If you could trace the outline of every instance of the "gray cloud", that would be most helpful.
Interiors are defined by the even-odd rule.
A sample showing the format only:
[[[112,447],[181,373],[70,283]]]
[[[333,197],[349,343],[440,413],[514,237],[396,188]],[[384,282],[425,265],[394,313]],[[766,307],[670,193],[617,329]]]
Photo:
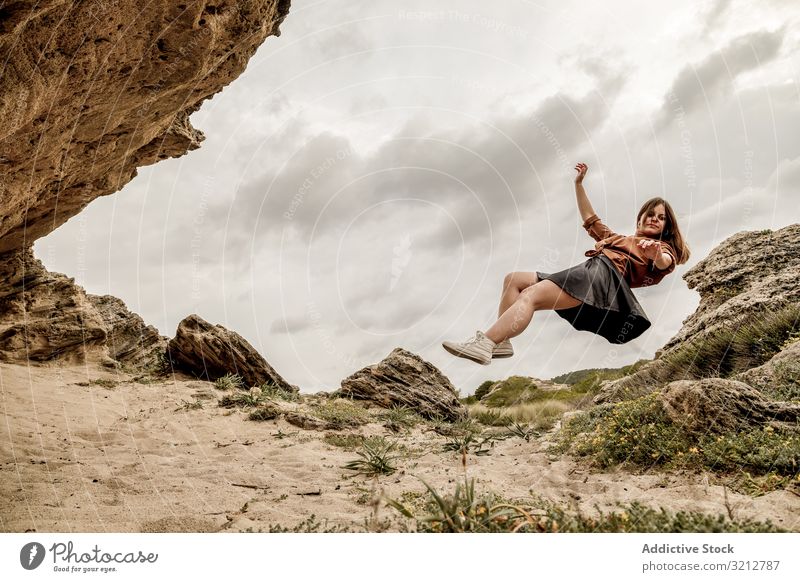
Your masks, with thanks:
[[[364,32],[363,29],[352,26],[340,26],[325,30],[310,37],[310,45],[327,58],[332,59],[360,52],[367,51],[373,46],[372,42]]]
[[[787,29],[783,27],[774,31],[759,31],[737,37],[722,49],[713,53],[700,63],[686,66],[679,74],[664,98],[661,115],[660,124],[664,125],[673,121],[680,109],[685,115],[702,107],[705,102],[708,108],[711,101],[731,91],[734,81],[739,74],[763,65],[777,56]]]
[[[704,21],[703,32],[706,33],[715,28],[726,14],[731,4],[731,0],[713,0],[710,4],[708,9],[704,16]]]
[[[312,323],[307,315],[294,316],[286,316],[274,320],[270,326],[270,333],[287,334],[299,333],[311,327]]]
[[[424,113],[410,120],[370,155],[358,153],[348,138],[329,131],[308,136],[311,125],[296,121],[294,128],[306,137],[294,138],[297,148],[289,154],[286,164],[268,168],[242,185],[230,210],[220,206],[208,214],[216,229],[230,222],[237,225],[227,245],[233,254],[240,254],[255,241],[277,236],[286,227],[308,237],[313,228],[318,237],[349,222],[362,209],[405,198],[422,199],[453,218],[431,226],[420,242],[426,246],[447,249],[465,243],[478,242],[518,221],[520,208],[532,206],[543,194],[541,183],[544,175],[563,170],[572,162],[571,151],[604,124],[610,105],[623,85],[623,79],[589,63],[603,90],[590,91],[580,99],[559,93],[546,98],[533,109],[519,114],[501,114],[454,129],[431,131],[430,121]],[[396,222],[398,213],[384,218]]]

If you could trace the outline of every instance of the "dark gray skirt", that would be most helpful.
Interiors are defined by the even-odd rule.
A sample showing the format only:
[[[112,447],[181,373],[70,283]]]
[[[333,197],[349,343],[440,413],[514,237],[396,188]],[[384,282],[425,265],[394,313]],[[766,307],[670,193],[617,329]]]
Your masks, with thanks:
[[[536,272],[540,280],[546,279],[553,282],[570,295],[582,301],[581,305],[572,308],[555,310],[558,315],[570,322],[575,329],[591,332],[602,336],[611,343],[622,344],[635,339],[652,325],[627,283],[608,257],[600,253],[581,264],[553,274]]]

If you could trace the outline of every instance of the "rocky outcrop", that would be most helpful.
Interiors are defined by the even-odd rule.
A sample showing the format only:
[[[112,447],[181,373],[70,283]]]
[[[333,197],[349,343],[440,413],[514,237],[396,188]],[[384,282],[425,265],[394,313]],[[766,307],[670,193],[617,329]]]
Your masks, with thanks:
[[[772,398],[778,400],[795,400],[800,401],[800,340],[796,340],[782,350],[763,365],[750,369],[736,375],[735,379],[746,383]]]
[[[32,242],[59,227],[96,198],[117,192],[136,176],[138,167],[180,156],[199,147],[205,136],[190,125],[189,116],[243,72],[249,58],[269,35],[280,35],[279,26],[288,13],[290,0],[231,0],[178,2],[154,0],[143,11],[140,2],[93,0],[21,0],[0,6],[0,120],[0,316],[0,359],[11,361],[80,361],[95,359],[109,366],[124,363],[143,370],[161,362],[167,340],[112,296],[89,296],[69,277],[48,271],[32,257]]]
[[[686,368],[671,363],[681,350],[717,341],[728,328],[748,325],[788,307],[800,304],[800,280],[796,277],[800,270],[800,223],[775,231],[741,232],[723,242],[683,276],[690,288],[696,288],[700,295],[700,303],[696,311],[685,320],[680,331],[657,353],[657,357],[633,374],[607,384],[595,398],[595,403],[616,402],[642,396],[671,381],[693,377]],[[713,371],[709,370],[708,376],[714,376]]]
[[[180,322],[175,337],[169,341],[167,349],[169,358],[175,367],[195,375],[200,378],[212,381],[229,373],[239,375],[247,386],[259,386],[267,382],[289,392],[298,392],[297,388],[291,385],[277,373],[257,351],[240,335],[220,325],[213,325],[196,315],[190,315]]]
[[[164,351],[167,338],[160,336],[154,327],[145,325],[141,318],[127,309],[122,301],[113,297],[88,295],[73,279],[62,274],[49,272],[33,255],[29,248],[0,256],[0,360],[12,362],[43,362],[57,359],[64,362],[79,363],[93,361],[112,366],[123,363],[134,369],[145,369],[156,365]]]
[[[114,360],[127,365],[128,369],[142,371],[163,369],[165,362],[165,355],[168,338],[159,334],[157,328],[146,324],[140,316],[129,311],[122,300],[109,295],[98,296],[91,294],[87,296],[104,323],[106,330],[105,346],[110,357]]]
[[[658,355],[666,355],[682,345],[713,333],[728,322],[749,315],[767,312],[791,303],[800,303],[800,283],[796,274],[800,272],[800,224],[794,224],[776,231],[772,230],[740,232],[730,237],[720,244],[683,276],[689,288],[697,290],[700,295],[700,302],[695,312],[686,319],[678,333],[665,344]]]
[[[369,401],[381,407],[390,408],[394,406],[405,405],[427,418],[440,418],[450,421],[456,421],[466,417],[468,411],[459,400],[457,391],[447,378],[433,365],[425,361],[415,354],[400,348],[396,348],[379,363],[363,368],[342,381],[341,386],[332,396]]]
[[[800,418],[800,405],[767,400],[761,392],[742,382],[717,378],[677,381],[667,384],[658,395],[665,411],[672,422],[679,425],[685,430],[694,434],[737,432],[767,425],[783,429],[798,430]]]
[[[66,362],[81,363],[89,359],[101,360],[105,355],[104,343],[107,333],[103,320],[88,299],[83,289],[75,284],[73,279],[61,274],[48,272],[40,262],[34,258],[30,249],[25,249],[15,253],[7,254],[0,263],[0,357],[5,361],[35,361],[40,362],[58,358]]]
[[[95,198],[114,193],[136,176],[137,167],[180,156],[198,147],[204,136],[190,125],[189,117],[202,103],[240,75],[253,54],[269,35],[279,35],[279,25],[288,13],[290,0],[152,1],[144,11],[140,2],[93,0],[25,0],[3,4],[0,15],[0,59],[4,65],[0,83],[0,197],[0,254],[26,248],[79,212]]]

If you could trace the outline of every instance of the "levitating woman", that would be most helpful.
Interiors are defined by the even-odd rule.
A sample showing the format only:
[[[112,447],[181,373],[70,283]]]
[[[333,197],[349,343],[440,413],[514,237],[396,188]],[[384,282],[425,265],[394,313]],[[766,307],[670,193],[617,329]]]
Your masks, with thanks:
[[[678,226],[674,212],[668,202],[661,198],[653,198],[644,203],[637,215],[635,235],[629,236],[615,233],[600,220],[590,203],[582,184],[588,168],[586,164],[580,163],[576,165],[575,191],[584,229],[597,241],[594,249],[584,253],[590,258],[581,264],[553,274],[538,272],[513,272],[505,277],[498,319],[485,333],[478,330],[474,336],[463,342],[443,341],[443,347],[452,354],[486,365],[494,358],[510,357],[514,354],[510,339],[522,333],[527,327],[536,311],[552,309],[579,330],[591,331],[616,344],[626,343],[641,335],[651,324],[630,288],[655,285],[675,269],[676,264],[686,263],[690,253]]]

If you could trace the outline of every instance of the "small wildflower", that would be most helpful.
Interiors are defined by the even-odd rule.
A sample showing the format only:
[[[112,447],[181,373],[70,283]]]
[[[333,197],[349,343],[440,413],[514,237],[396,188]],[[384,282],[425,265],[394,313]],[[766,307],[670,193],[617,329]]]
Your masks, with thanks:
[[[692,447],[688,450],[690,453],[697,454],[699,451],[697,447]]]

